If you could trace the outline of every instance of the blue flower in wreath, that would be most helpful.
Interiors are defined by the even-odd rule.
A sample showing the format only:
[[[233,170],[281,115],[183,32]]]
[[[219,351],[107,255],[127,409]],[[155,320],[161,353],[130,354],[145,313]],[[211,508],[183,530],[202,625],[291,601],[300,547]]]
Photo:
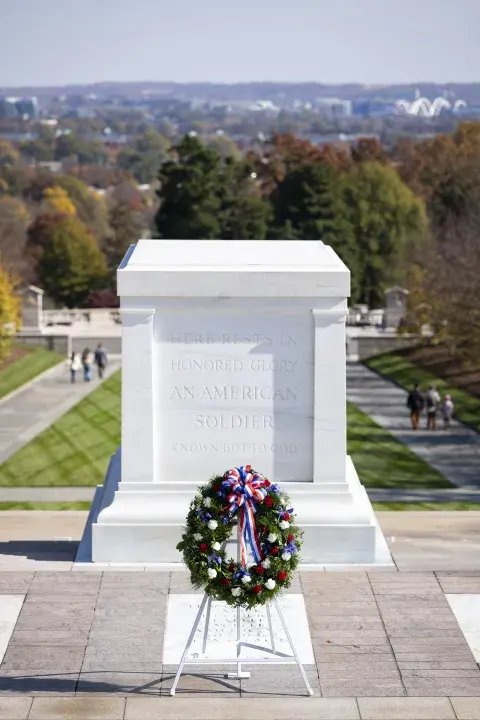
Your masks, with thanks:
[[[285,550],[291,554],[292,555],[296,554],[298,551],[297,547],[293,541],[289,543],[286,546]]]
[[[275,493],[275,494],[279,494],[280,491],[277,485],[273,484],[271,484],[269,488],[269,491]]]
[[[218,556],[213,553],[209,555],[207,559],[209,564],[214,565],[221,565],[222,559]]]
[[[200,519],[204,522],[208,522],[212,517],[212,515],[211,514],[207,512],[203,512],[200,517]]]

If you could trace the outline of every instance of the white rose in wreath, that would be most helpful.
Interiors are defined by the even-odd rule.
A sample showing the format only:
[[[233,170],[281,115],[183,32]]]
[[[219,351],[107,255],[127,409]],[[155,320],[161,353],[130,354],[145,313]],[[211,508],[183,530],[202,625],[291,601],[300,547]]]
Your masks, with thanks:
[[[212,548],[217,551],[220,550],[221,546],[222,545],[218,542],[214,542],[213,544],[212,542]]]
[[[207,570],[208,576],[210,579],[214,579],[217,575],[217,571],[215,569],[211,568],[210,568]]]
[[[241,579],[241,580],[243,584],[247,584],[251,582],[251,576],[249,575],[243,575]]]
[[[265,587],[269,590],[273,590],[276,584],[274,580],[272,579],[268,579],[265,584]]]
[[[276,541],[277,537],[275,534],[271,533],[270,533],[267,538],[268,542],[272,543]]]
[[[202,535],[198,533],[195,533],[193,536],[194,540],[196,541],[200,541],[202,539]]]
[[[205,497],[203,500],[203,505],[206,507],[210,507],[211,505],[211,498],[209,497]]]
[[[282,529],[287,529],[290,525],[288,521],[283,520],[279,522],[281,530]]]
[[[241,589],[236,587],[235,587],[231,589],[231,592],[232,596],[237,597],[241,594]]]
[[[267,559],[263,560],[261,564],[265,569],[269,569],[271,565],[271,562],[269,558],[265,558]]]
[[[291,554],[288,552],[284,552],[281,557],[285,561],[289,561],[291,558]]]
[[[218,525],[217,521],[212,519],[208,521],[208,525],[207,525],[210,530],[215,530],[218,526]]]

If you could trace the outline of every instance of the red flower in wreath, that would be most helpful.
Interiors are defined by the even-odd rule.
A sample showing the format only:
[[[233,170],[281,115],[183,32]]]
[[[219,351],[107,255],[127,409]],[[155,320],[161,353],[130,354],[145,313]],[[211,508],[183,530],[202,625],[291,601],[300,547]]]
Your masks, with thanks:
[[[287,576],[287,572],[285,571],[279,571],[277,574],[277,579],[279,582],[283,582],[286,580]]]
[[[263,575],[265,571],[265,568],[262,566],[260,565],[256,567],[255,570],[258,575]]]
[[[283,515],[283,519],[286,521],[290,520],[290,516],[291,517],[289,513],[284,513]]]
[[[205,543],[201,543],[199,546],[200,552],[205,553],[208,551],[208,545]]]
[[[229,578],[222,578],[221,583],[223,585],[229,585],[231,581]]]
[[[254,587],[253,585],[252,591],[257,595],[258,595],[262,592],[262,588],[261,585],[255,585]]]
[[[264,501],[265,505],[268,507],[272,507],[274,503],[274,500],[269,496],[267,496]]]
[[[231,562],[228,566],[228,568],[229,572],[233,572],[235,568],[235,566],[233,562]]]
[[[287,542],[289,542],[289,543],[293,541],[294,540],[294,536],[291,534],[289,534],[287,538]]]
[[[278,546],[277,548],[276,546],[271,548],[271,554],[275,555],[278,554]]]

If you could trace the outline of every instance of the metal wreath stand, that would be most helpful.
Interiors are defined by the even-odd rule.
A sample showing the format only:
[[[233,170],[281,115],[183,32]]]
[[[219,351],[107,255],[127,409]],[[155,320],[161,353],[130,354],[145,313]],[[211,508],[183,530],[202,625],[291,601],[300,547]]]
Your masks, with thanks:
[[[193,643],[196,632],[206,607],[206,618],[202,644],[202,654],[205,655],[208,639],[212,602],[225,602],[215,600],[206,592],[201,603],[186,644],[169,695],[174,696],[185,665],[194,665],[207,664],[212,665],[227,664],[237,664],[236,672],[228,673],[224,677],[232,679],[245,679],[250,677],[250,672],[242,670],[242,664],[296,664],[306,687],[307,695],[311,696],[314,694],[294,644],[279,603],[277,597],[265,603],[271,647],[266,647],[242,641],[241,606],[236,607],[236,641],[237,653],[236,658],[209,659],[204,657],[189,659],[188,654]],[[272,623],[271,608],[272,604],[276,610],[293,655],[286,654],[276,650]],[[240,658],[242,648],[249,648],[269,653],[272,657],[266,658],[252,657]],[[241,530],[238,530],[237,539],[224,542],[223,550],[229,542],[237,544],[237,561],[240,562],[240,543],[238,535]]]

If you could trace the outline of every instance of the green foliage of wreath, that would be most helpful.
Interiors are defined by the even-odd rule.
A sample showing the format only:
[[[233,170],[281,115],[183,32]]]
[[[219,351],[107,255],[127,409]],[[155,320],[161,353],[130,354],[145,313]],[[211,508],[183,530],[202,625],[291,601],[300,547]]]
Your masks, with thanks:
[[[224,601],[232,606],[252,607],[264,604],[290,585],[294,571],[298,565],[303,532],[295,523],[295,516],[290,506],[289,497],[275,485],[268,483],[267,494],[263,501],[255,506],[255,522],[263,559],[259,564],[253,563],[244,568],[234,559],[227,556],[227,543],[239,522],[239,511],[232,513],[229,508],[226,490],[221,486],[226,476],[215,476],[205,485],[199,488],[190,505],[185,531],[177,549],[183,553],[184,561],[191,574],[191,582],[195,588],[203,588],[213,598]]]

